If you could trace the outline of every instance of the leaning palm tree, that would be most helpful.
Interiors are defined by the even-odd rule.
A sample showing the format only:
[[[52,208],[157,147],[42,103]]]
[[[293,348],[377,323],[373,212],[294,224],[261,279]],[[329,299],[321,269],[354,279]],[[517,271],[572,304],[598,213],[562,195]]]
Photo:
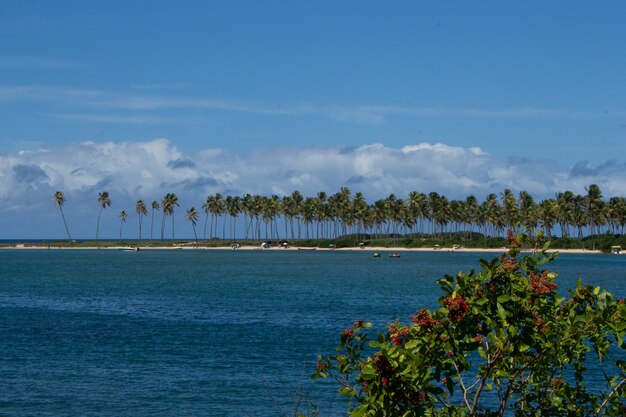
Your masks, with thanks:
[[[68,239],[71,241],[72,240],[70,234],[62,208],[63,205],[65,204],[66,200],[62,191],[56,191],[52,198],[52,202],[58,206],[60,210],[65,227],[68,235]]]
[[[203,239],[207,240],[206,239],[206,232],[208,220],[209,212],[210,212],[211,202],[212,197],[208,196],[205,202],[202,206],[202,210],[203,210],[205,214],[205,218],[203,232]]]
[[[99,224],[102,212],[104,208],[111,205],[111,201],[109,195],[109,193],[105,191],[99,193],[98,202],[101,208],[99,214],[97,221],[96,238],[96,242],[98,242],[99,228]]]
[[[191,222],[193,230],[196,243],[197,246],[198,242],[196,230],[196,225],[199,215],[197,211],[194,207],[192,207],[186,211],[185,218],[186,220]]]
[[[124,210],[122,210],[119,215],[120,221],[120,243],[122,240],[122,227],[124,223],[125,223],[128,216],[126,211]]]
[[[139,238],[140,242],[141,241],[142,231],[142,218],[148,214],[148,211],[146,205],[144,201],[140,199],[136,202],[136,206],[135,209],[138,216]]]
[[[159,203],[155,200],[153,200],[151,204],[152,211],[151,222],[150,238],[152,241],[153,237],[153,230],[154,214],[155,210],[159,210],[161,208],[160,207]]]

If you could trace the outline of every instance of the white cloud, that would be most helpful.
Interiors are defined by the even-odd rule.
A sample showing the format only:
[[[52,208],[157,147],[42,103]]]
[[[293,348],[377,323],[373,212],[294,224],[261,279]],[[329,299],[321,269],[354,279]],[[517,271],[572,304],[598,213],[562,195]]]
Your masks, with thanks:
[[[237,194],[288,194],[297,189],[305,195],[314,195],[319,191],[333,193],[347,185],[353,192],[362,191],[370,203],[391,193],[404,197],[411,191],[438,192],[452,198],[463,198],[472,193],[480,200],[490,192],[499,193],[505,188],[528,191],[537,199],[554,196],[554,192],[568,190],[584,194],[584,187],[595,182],[600,185],[606,197],[626,194],[626,185],[617,175],[626,165],[614,160],[595,167],[583,162],[566,168],[548,160],[508,159],[497,158],[478,148],[450,146],[442,143],[422,143],[395,149],[376,143],[352,148],[327,147],[260,149],[247,154],[235,154],[222,149],[207,149],[191,154],[180,151],[165,138],[142,142],[85,142],[72,146],[28,150],[0,155],[0,192],[2,221],[51,212],[50,196],[57,190],[64,191],[68,200],[66,210],[87,216],[95,211],[98,192],[105,190],[111,194],[113,209],[133,212],[134,202],[140,198],[147,201],[158,200],[167,192],[176,192],[180,199],[181,208],[200,207],[206,196],[217,192]]]

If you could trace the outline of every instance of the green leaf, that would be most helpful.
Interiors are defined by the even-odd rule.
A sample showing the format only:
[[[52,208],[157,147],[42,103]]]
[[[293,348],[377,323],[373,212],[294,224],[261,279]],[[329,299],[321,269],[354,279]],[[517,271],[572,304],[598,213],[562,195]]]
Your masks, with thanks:
[[[341,387],[343,388],[339,389],[339,393],[344,396],[349,397],[356,395],[356,391],[349,387]]]
[[[504,309],[502,305],[498,302],[497,304],[497,308],[499,317],[503,320],[506,320],[507,314],[506,310]]]
[[[368,380],[370,380],[375,377],[376,377],[376,370],[371,365],[367,365],[361,369],[361,375],[364,379]]]
[[[414,339],[409,341],[405,344],[405,349],[407,350],[411,350],[418,346],[418,341]]]
[[[497,302],[500,303],[505,303],[509,301],[510,301],[511,297],[508,295],[501,295],[497,297]]]

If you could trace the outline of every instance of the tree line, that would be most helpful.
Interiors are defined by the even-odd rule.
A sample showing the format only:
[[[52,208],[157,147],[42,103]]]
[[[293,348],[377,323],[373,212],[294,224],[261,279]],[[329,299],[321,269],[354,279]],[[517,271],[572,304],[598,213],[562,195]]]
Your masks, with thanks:
[[[452,200],[436,192],[424,193],[413,191],[404,199],[393,194],[368,204],[362,192],[353,193],[347,186],[332,195],[320,191],[314,196],[305,197],[298,190],[284,196],[273,195],[269,196],[245,194],[241,196],[223,195],[219,193],[207,196],[201,207],[203,213],[202,238],[236,239],[238,218],[243,217],[243,229],[240,233],[244,240],[272,240],[335,239],[344,235],[373,236],[429,235],[437,238],[449,233],[466,233],[477,232],[493,237],[503,236],[507,229],[527,231],[541,230],[549,240],[557,232],[565,238],[606,233],[623,234],[626,223],[626,197],[615,197],[605,200],[599,185],[593,184],[586,187],[583,195],[568,191],[555,193],[555,197],[536,201],[526,190],[517,195],[507,188],[501,194],[489,193],[481,203],[473,194],[461,200]],[[175,236],[174,212],[180,205],[176,193],[168,193],[160,200],[153,200],[149,205],[142,199],[136,201],[134,210],[137,216],[138,238],[142,239],[142,226],[145,218],[150,217],[150,240],[155,239],[154,230],[155,214],[160,215],[160,240],[165,240],[167,220],[171,219],[171,239]],[[104,209],[111,206],[111,197],[107,191],[99,192],[97,200],[99,210],[96,225],[96,241],[99,236],[100,218]],[[198,240],[197,226],[202,214],[194,206],[185,211],[185,219],[192,225],[194,236]],[[59,207],[69,239],[71,238],[63,210],[66,200],[63,191],[57,191],[51,200]],[[128,214],[125,209],[119,213],[120,223],[120,240]]]

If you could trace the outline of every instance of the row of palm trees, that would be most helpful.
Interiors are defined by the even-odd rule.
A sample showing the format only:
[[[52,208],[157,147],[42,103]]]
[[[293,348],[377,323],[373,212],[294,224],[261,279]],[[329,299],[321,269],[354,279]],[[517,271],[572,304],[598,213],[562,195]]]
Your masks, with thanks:
[[[623,234],[626,223],[626,198],[614,197],[604,201],[600,187],[594,184],[585,188],[586,193],[582,195],[568,191],[556,193],[555,197],[537,201],[525,190],[516,195],[507,188],[499,195],[491,193],[480,203],[473,194],[462,200],[452,200],[435,192],[428,193],[412,192],[404,200],[392,194],[369,205],[361,192],[352,194],[349,188],[343,186],[337,193],[330,195],[320,191],[315,197],[304,197],[298,190],[284,197],[246,194],[240,197],[220,194],[209,195],[201,207],[204,213],[203,239],[219,236],[221,222],[221,239],[229,238],[236,239],[238,217],[243,216],[243,236],[244,240],[317,239],[333,239],[346,234],[396,236],[410,234],[441,236],[447,233],[467,233],[478,231],[487,236],[502,236],[507,228],[532,231],[541,228],[549,239],[558,228],[562,237],[582,237],[586,231],[590,235],[606,232]],[[177,194],[167,193],[160,201],[154,200],[150,203],[151,212],[150,239],[154,239],[153,230],[155,212],[162,213],[160,239],[164,239],[167,217],[171,218],[171,237],[174,238],[174,213],[179,204]],[[149,213],[148,205],[142,200],[137,200],[135,208],[138,218],[139,239],[142,239],[142,221]],[[105,191],[99,193],[97,202],[100,208],[96,229],[96,240],[98,240],[100,218],[103,210],[111,205],[109,193]],[[196,227],[201,214],[192,206],[185,214],[185,219],[191,223],[195,239],[199,240]],[[52,200],[60,209],[68,236],[71,240],[62,208],[65,202],[63,192],[57,191]],[[120,215],[120,236],[128,215],[125,210]]]

